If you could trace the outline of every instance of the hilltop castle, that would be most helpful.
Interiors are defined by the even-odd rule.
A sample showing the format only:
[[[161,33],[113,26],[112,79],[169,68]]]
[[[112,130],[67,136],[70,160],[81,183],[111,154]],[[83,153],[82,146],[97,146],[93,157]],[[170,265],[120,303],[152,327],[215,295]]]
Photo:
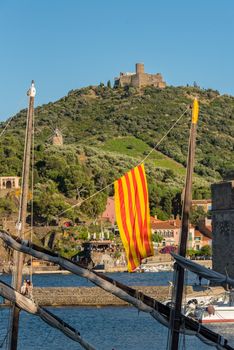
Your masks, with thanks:
[[[164,82],[161,74],[160,73],[154,74],[149,74],[144,72],[144,64],[142,63],[136,63],[136,72],[134,73],[120,73],[119,77],[115,78],[114,86],[117,87],[123,87],[128,86],[140,88],[141,87],[149,86],[153,86],[161,89],[166,87],[166,83]]]

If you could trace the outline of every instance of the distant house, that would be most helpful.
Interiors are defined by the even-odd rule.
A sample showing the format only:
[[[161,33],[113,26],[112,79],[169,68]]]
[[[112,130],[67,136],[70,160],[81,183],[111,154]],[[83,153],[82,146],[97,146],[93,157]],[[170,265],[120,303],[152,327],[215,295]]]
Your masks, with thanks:
[[[105,210],[102,214],[101,216],[101,220],[105,221],[109,221],[112,225],[113,227],[114,225],[116,220],[115,213],[115,208],[114,197],[108,197],[106,206]]]
[[[163,237],[161,244],[163,246],[178,246],[179,244],[181,225],[181,220],[177,219],[175,220],[171,220],[163,221],[151,218],[151,227],[152,233],[157,233]],[[188,243],[187,245],[189,249],[194,249],[199,250],[205,245],[211,245],[212,239],[211,231],[211,227],[207,224],[211,222],[206,221],[206,226],[204,225],[202,230],[195,229],[191,224],[189,228]]]
[[[156,233],[163,237],[163,239],[161,243],[163,246],[172,245],[178,246],[179,242],[180,224],[181,223],[177,220],[172,220],[162,221],[157,219],[151,218],[151,230],[153,234]]]
[[[192,207],[195,208],[203,208],[205,212],[211,211],[212,207],[212,200],[210,199],[203,199],[199,200],[192,200]]]
[[[211,245],[212,239],[208,237],[198,230],[195,230],[194,239],[193,247],[192,248],[196,250],[200,250],[203,246],[207,245]]]
[[[206,218],[202,220],[198,223],[198,230],[200,231],[203,236],[202,241],[201,239],[201,244],[202,246],[208,244],[208,245],[212,245],[212,223],[211,219],[208,219]]]

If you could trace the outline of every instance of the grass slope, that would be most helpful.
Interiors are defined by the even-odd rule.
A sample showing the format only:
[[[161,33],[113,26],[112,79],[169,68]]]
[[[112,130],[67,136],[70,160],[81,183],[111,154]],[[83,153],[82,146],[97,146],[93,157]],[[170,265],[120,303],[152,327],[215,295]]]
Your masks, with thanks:
[[[131,136],[125,137],[120,137],[108,140],[101,145],[100,147],[102,150],[116,153],[130,156],[131,157],[139,159],[140,161],[144,159],[149,153],[152,149],[143,141]],[[177,174],[181,175],[185,175],[185,168],[180,164],[176,162],[172,159],[166,156],[160,152],[155,149],[149,156],[146,161],[152,163],[155,167],[160,168],[171,169]]]

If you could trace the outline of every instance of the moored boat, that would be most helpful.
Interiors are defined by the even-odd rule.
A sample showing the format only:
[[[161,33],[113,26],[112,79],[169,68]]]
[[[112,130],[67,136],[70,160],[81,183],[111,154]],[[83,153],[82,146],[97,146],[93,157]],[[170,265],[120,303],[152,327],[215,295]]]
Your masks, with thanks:
[[[225,323],[229,322],[230,323],[234,322],[234,307],[233,298],[234,294],[231,292],[227,292],[222,296],[218,298],[220,299],[214,300],[208,304],[202,306],[202,305],[198,303],[198,305],[194,313],[196,319],[201,323]]]
[[[200,310],[200,314],[198,318],[199,323],[228,323],[226,322],[233,323],[234,321],[234,306],[213,306],[214,310],[211,314],[208,310],[209,307]]]

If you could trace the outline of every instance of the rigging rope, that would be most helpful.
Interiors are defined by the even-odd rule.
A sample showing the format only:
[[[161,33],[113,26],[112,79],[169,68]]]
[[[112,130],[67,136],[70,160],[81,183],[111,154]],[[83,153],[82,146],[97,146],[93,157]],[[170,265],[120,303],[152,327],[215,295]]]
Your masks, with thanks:
[[[0,134],[0,138],[3,136],[7,128],[10,124],[10,123],[12,120],[14,116],[12,116],[8,121],[4,128]]]
[[[184,111],[179,117],[168,130],[163,136],[156,144],[148,153],[136,166],[138,166],[144,162],[151,154],[154,150],[155,152],[157,148],[163,141],[168,135],[171,131],[178,123],[189,109],[190,109],[190,105],[188,105],[186,109]],[[114,182],[112,182],[96,192],[90,196],[71,206],[67,209],[64,210],[57,215],[57,217],[59,217],[63,214],[71,210],[76,207],[81,205],[85,202],[89,200],[100,193],[104,191],[108,188],[114,184]]]
[[[0,138],[3,136],[6,130],[10,124],[12,120],[15,116],[14,114],[13,116],[9,118],[5,126],[1,132],[0,134]],[[20,105],[21,103],[21,105],[25,103],[25,99],[24,97],[21,101]],[[22,107],[17,106],[19,107],[15,109],[18,109],[16,110],[21,109],[25,109]]]
[[[167,327],[169,326],[170,311],[169,307],[142,293],[117,281],[115,281],[109,277],[91,270],[85,268],[71,261],[45,249],[32,244],[28,241],[19,239],[16,240],[11,237],[4,231],[0,231],[0,238],[3,239],[6,244],[14,249],[33,256],[37,258],[52,262],[73,273],[82,277],[88,278],[91,282],[121,299],[126,301],[142,311],[150,314],[154,318]],[[221,341],[218,334],[203,326],[197,322],[181,314],[179,314],[180,319],[184,320],[186,328],[186,335],[194,335],[209,345],[215,346],[219,349],[225,349],[234,350],[228,343],[226,339]],[[184,332],[184,330],[180,328],[180,332]],[[141,297],[137,299],[137,295]]]
[[[16,304],[19,308],[24,310],[31,314],[38,316],[45,322],[52,327],[56,328],[68,337],[73,340],[79,343],[84,349],[89,350],[95,350],[95,348],[83,339],[78,331],[60,318],[48,310],[37,305],[30,299],[18,292],[13,288],[8,285],[2,281],[0,281],[0,294],[12,302]]]
[[[31,155],[31,216],[30,235],[30,241],[33,242],[33,229],[34,218],[33,216],[34,208],[33,204],[34,204],[33,198],[34,200],[34,173],[35,153],[35,149],[34,151],[35,143],[35,132],[34,134],[35,128],[35,123],[34,112],[33,110],[32,121],[32,136]],[[32,285],[33,266],[33,258],[34,257],[30,256],[30,281]]]

